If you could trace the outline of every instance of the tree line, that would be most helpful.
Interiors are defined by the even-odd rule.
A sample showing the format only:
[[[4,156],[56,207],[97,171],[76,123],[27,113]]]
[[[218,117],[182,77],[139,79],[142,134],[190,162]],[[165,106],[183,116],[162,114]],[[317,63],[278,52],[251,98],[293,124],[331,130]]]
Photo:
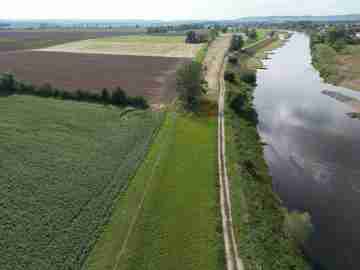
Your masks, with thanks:
[[[27,82],[18,81],[13,74],[6,73],[0,76],[0,94],[6,95],[17,94],[25,94],[34,95],[42,97],[49,97],[60,98],[66,100],[71,100],[92,102],[105,104],[109,104],[122,107],[129,106],[141,109],[145,109],[149,108],[149,104],[145,98],[141,96],[133,97],[127,95],[124,90],[118,87],[113,91],[109,91],[107,88],[102,89],[101,94],[80,89],[74,92],[67,91],[62,89],[54,88],[51,84],[47,83],[39,87]]]

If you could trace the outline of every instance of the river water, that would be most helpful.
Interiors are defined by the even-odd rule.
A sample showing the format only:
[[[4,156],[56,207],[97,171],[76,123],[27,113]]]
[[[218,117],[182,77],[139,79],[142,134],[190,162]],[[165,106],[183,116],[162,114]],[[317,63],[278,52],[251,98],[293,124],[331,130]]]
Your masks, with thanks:
[[[262,138],[268,144],[265,148],[265,155],[273,180],[273,188],[289,209],[307,211],[311,214],[314,230],[306,246],[306,251],[317,264],[316,269],[356,270],[360,269],[360,120],[350,118],[345,114],[352,111],[347,105],[321,93],[323,90],[338,91],[345,95],[360,98],[360,93],[346,89],[325,84],[311,64],[311,58],[309,44],[309,38],[304,34],[296,33],[285,46],[275,51],[270,60],[263,61],[268,70],[258,70],[258,86],[255,91],[255,98],[254,102],[259,116],[259,131]]]

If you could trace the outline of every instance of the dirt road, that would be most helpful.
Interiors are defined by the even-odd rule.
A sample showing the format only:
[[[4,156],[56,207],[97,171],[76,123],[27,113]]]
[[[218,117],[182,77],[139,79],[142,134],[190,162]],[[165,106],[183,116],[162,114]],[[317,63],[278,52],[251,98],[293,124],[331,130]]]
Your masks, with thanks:
[[[222,68],[224,59],[226,52],[230,45],[231,39],[231,35],[223,35],[215,40],[211,45],[208,50],[206,57],[204,61],[204,66],[206,70],[205,78],[208,83],[209,89],[208,96],[213,100],[217,100],[219,92],[219,74]]]
[[[204,63],[206,69],[206,73],[205,77],[209,86],[209,95],[211,99],[216,100],[218,97],[218,159],[219,173],[220,195],[220,201],[225,252],[227,270],[244,270],[243,264],[239,256],[232,220],[231,200],[230,193],[230,185],[227,173],[225,149],[225,122],[224,115],[225,93],[225,83],[224,78],[226,58],[225,59],[231,40],[231,35],[224,35],[226,36],[219,37],[210,47]]]

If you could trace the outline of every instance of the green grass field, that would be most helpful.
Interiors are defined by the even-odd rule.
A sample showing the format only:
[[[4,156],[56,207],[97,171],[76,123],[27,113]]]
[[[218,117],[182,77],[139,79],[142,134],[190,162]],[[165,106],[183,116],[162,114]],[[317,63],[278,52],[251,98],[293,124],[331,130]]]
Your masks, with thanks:
[[[8,270],[79,269],[111,213],[114,203],[126,186],[145,156],[154,134],[164,119],[162,114],[143,111],[133,111],[127,112],[114,107],[46,98],[13,95],[0,97],[0,200],[2,210],[0,221],[0,250],[1,254],[0,261],[1,269]]]
[[[99,269],[163,269],[200,270],[223,269],[224,265],[222,254],[222,239],[218,201],[217,176],[216,119],[199,118],[169,113],[163,127],[153,145],[146,161],[140,169],[130,187],[125,202],[129,210],[121,211],[121,201],[110,223],[106,228],[105,233],[90,256],[85,268],[93,270]],[[130,230],[132,221],[134,225]]]

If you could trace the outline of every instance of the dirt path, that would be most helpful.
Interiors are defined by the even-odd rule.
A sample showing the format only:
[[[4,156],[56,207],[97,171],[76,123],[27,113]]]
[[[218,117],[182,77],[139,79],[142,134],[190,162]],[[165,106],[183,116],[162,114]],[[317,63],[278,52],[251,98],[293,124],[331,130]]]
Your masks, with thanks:
[[[219,173],[220,195],[220,201],[225,252],[227,270],[242,270],[244,269],[242,261],[239,256],[232,220],[232,216],[230,190],[230,185],[227,173],[225,149],[225,121],[224,116],[225,90],[225,85],[224,76],[226,59],[225,57],[231,41],[231,35],[226,35],[215,41],[209,49],[209,51],[204,63],[206,68],[207,72],[205,77],[209,85],[209,94],[211,98],[218,98],[218,159]]]
[[[231,39],[231,35],[223,35],[214,41],[208,50],[206,57],[204,61],[204,66],[206,71],[205,78],[208,83],[209,89],[208,96],[213,100],[217,100],[219,91],[219,74],[221,71],[224,59],[226,52],[230,45]]]

